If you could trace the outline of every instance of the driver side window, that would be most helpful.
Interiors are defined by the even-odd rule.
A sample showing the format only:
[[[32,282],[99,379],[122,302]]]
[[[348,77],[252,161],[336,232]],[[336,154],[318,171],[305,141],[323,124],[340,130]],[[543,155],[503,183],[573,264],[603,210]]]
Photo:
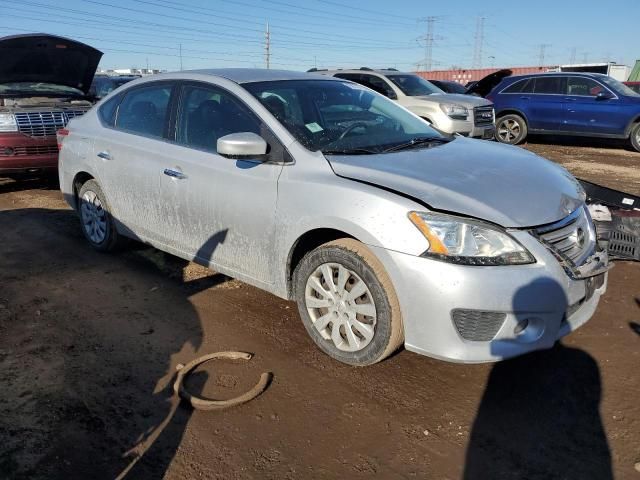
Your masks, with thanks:
[[[178,116],[176,142],[185,146],[216,153],[217,149],[217,140],[221,137],[233,133],[250,132],[261,135],[261,121],[232,94],[220,88],[204,85],[188,85],[183,87]]]

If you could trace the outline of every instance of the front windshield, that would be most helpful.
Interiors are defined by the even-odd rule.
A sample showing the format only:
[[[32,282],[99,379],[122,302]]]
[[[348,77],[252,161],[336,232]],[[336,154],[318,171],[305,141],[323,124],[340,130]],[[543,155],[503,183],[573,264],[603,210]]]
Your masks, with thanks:
[[[82,91],[78,89],[62,85],[48,83],[34,82],[16,82],[12,83],[8,83],[0,84],[0,94],[50,94],[63,96],[67,95],[72,96],[84,95]]]
[[[639,94],[621,82],[611,77],[607,76],[603,76],[600,80],[615,91],[620,94],[627,96],[640,97],[640,94]]]
[[[290,80],[249,83],[243,86],[265,106],[298,141],[311,151],[321,151],[325,153],[379,153],[392,147],[406,143],[416,139],[432,138],[446,140],[450,138],[430,127],[427,123],[385,97],[355,83],[330,80]]]
[[[422,96],[434,94],[441,94],[445,92],[428,81],[416,75],[404,74],[393,74],[386,77],[391,81],[407,96]]]

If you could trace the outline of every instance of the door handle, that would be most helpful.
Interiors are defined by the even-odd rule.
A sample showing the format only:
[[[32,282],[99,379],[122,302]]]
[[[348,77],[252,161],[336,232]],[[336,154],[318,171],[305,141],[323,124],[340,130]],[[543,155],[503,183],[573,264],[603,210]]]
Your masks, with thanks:
[[[111,160],[111,156],[108,152],[104,151],[102,151],[97,154],[97,156],[100,158],[104,160]]]
[[[170,177],[178,179],[187,179],[186,175],[181,172],[175,170],[169,169],[164,169],[164,174]]]
[[[521,96],[520,99],[524,100],[528,100],[531,98],[527,96]]]

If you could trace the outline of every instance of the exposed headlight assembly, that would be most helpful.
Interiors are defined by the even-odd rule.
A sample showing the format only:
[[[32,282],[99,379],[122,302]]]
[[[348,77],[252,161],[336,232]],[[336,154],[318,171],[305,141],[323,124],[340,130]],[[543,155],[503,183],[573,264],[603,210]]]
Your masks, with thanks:
[[[0,113],[0,132],[14,132],[18,131],[17,125],[15,117],[12,113]]]
[[[461,105],[455,104],[442,103],[440,106],[441,110],[451,118],[459,120],[467,120],[469,112],[467,108]]]
[[[409,212],[409,218],[429,242],[429,247],[423,256],[458,264],[482,266],[517,265],[535,263],[534,257],[515,239],[506,232],[498,227],[478,221],[436,213],[416,212]]]

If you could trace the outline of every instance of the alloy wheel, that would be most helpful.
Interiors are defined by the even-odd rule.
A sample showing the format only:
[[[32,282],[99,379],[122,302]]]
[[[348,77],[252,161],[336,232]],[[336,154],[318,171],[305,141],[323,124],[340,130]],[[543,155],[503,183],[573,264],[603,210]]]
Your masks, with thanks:
[[[501,140],[506,143],[513,143],[520,135],[522,131],[521,125],[515,120],[510,118],[500,122],[498,129],[498,135]]]

